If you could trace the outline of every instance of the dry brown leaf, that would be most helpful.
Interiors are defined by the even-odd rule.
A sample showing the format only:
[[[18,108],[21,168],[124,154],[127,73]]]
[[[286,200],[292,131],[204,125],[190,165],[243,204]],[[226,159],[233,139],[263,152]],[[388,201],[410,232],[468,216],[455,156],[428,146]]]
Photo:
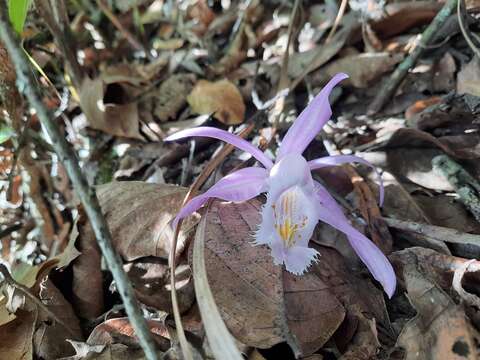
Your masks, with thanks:
[[[139,122],[137,104],[133,102],[127,103],[122,103],[123,99],[117,94],[115,94],[115,103],[105,103],[104,100],[106,87],[106,83],[99,77],[92,80],[86,76],[82,84],[79,92],[81,108],[85,115],[89,126],[94,129],[100,130],[115,136],[125,137],[139,139],[144,139],[139,132]],[[122,92],[120,85],[117,84],[117,89]]]
[[[187,104],[187,95],[191,92],[196,79],[195,75],[191,74],[174,74],[164,81],[156,92],[152,93],[152,97],[154,105],[154,115],[162,122],[172,119],[176,119],[177,112]]]
[[[229,125],[235,125],[243,122],[245,114],[245,105],[241,94],[236,86],[228,80],[225,79],[214,82],[210,82],[205,80],[200,80],[188,96],[187,100],[193,112],[200,114],[213,114],[214,117],[223,123]]]
[[[457,93],[460,94],[468,93],[476,96],[480,96],[480,59],[474,57],[470,62],[462,67],[461,71],[458,72],[457,79]]]
[[[37,319],[37,311],[26,311],[20,310],[16,315],[15,319],[7,324],[0,326],[0,359],[25,360],[29,360],[33,359],[33,344],[32,339]]]
[[[83,339],[82,331],[80,327],[80,323],[74,312],[70,303],[66,300],[62,294],[49,279],[41,285],[39,297],[46,306],[51,311],[62,321],[70,327],[67,329],[62,325],[52,320],[42,312],[39,313],[39,326],[36,328],[33,340],[36,357],[44,359],[56,359],[73,354],[70,344],[65,339],[77,340],[79,341]]]
[[[124,260],[131,261],[146,257],[157,257],[159,261],[165,263],[168,258],[173,234],[170,223],[179,210],[188,189],[176,186],[163,184],[151,184],[142,182],[130,181],[128,182],[114,182],[99,186],[97,192],[99,200],[112,234],[114,246],[116,250]],[[85,224],[85,218],[83,214],[79,222],[79,238],[77,246],[83,254],[74,261],[74,278],[73,283],[74,303],[78,313],[87,318],[94,318],[103,312],[103,280],[101,270],[101,256],[92,230],[89,224]],[[179,255],[183,250],[189,230],[194,226],[195,222],[193,218],[186,221],[180,234],[177,249]],[[140,285],[143,271],[151,271],[155,273],[155,263],[144,262],[140,261],[146,268],[136,275],[132,275]],[[191,296],[186,295],[184,308],[188,308]],[[141,295],[146,297],[151,293],[142,287]],[[165,301],[156,305],[169,304],[169,294]],[[191,293],[191,288],[185,287],[186,294]]]
[[[452,283],[454,272],[464,266],[468,259],[457,257],[440,253],[433,250],[421,247],[412,247],[391,254],[389,257],[396,270],[397,274],[401,275],[408,264],[418,264],[420,271],[424,274],[428,274],[429,279],[446,291],[450,291]],[[471,273],[466,278],[463,285],[476,292],[480,291],[480,273]],[[406,283],[404,279],[400,278],[400,284]],[[477,260],[477,266],[480,264]]]
[[[124,266],[128,276],[134,287],[137,299],[146,305],[165,311],[170,312],[172,308],[171,302],[170,285],[170,274],[168,264],[160,258],[151,258],[139,259]],[[190,267],[187,265],[178,264],[176,267],[176,288],[179,307],[181,314],[190,309],[195,300],[194,290]]]
[[[127,317],[123,317],[119,318],[110,319],[96,326],[90,334],[86,342],[87,344],[92,346],[99,345],[109,345],[115,343],[122,343],[126,345],[138,344],[138,340]],[[156,341],[160,348],[165,352],[170,346],[170,335],[166,325],[162,321],[154,320],[148,320],[148,326]]]
[[[479,354],[477,346],[480,339],[480,335],[467,318],[463,309],[454,303],[450,297],[413,264],[407,264],[402,271],[408,293],[408,298],[417,311],[417,316],[408,322],[397,339],[397,346],[403,347],[406,351],[406,360],[415,359],[463,359],[478,359]]]
[[[476,146],[470,149],[461,148],[462,144],[451,146],[448,142],[441,138],[439,139],[426,132],[408,128],[404,128],[396,131],[391,137],[386,145],[387,163],[388,169],[399,179],[404,179],[406,178],[414,183],[430,189],[437,190],[452,191],[453,187],[443,175],[433,170],[431,161],[435,156],[445,153],[456,158],[475,159],[479,156],[476,150]],[[480,138],[474,135],[474,141]]]
[[[244,344],[261,348],[267,348],[284,341],[292,342],[292,335],[297,340],[295,345],[305,355],[311,354],[322,346],[332,335],[343,320],[345,314],[342,306],[324,282],[313,273],[308,273],[303,276],[295,276],[283,271],[281,267],[274,265],[268,248],[264,246],[253,247],[251,235],[257,227],[260,220],[260,203],[255,200],[240,204],[234,204],[215,202],[206,214],[207,218],[205,233],[205,257],[208,279],[218,307],[227,326],[233,335]]]
[[[304,52],[292,54],[289,58],[288,67],[288,75],[292,78],[297,78],[304,74],[307,70],[311,71],[315,70],[327,62],[337,54],[343,47],[350,33],[354,20],[349,18],[352,23],[337,33],[328,44],[321,44],[310,50]]]
[[[311,78],[312,84],[317,86],[326,84],[329,79],[339,72],[343,72],[349,75],[349,78],[344,82],[358,88],[365,88],[369,86],[383,74],[393,69],[395,65],[399,63],[403,58],[403,54],[397,53],[390,53],[384,52],[382,53],[365,53],[347,56],[343,57],[328,64],[314,73]]]

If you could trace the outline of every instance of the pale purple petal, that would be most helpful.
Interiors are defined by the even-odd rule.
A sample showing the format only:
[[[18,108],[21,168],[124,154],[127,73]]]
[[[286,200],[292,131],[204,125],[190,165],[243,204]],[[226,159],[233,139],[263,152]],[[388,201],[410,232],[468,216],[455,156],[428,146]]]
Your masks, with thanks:
[[[173,223],[173,227],[175,228],[179,220],[193,213],[206,203],[209,198],[219,198],[223,200],[239,202],[248,200],[256,196],[266,190],[266,180],[268,176],[267,170],[257,167],[248,167],[229,174],[220,180],[206,192],[191,199],[180,211],[177,215]]]
[[[341,209],[325,188],[316,182],[317,195],[320,203],[318,210],[319,220],[327,223],[346,234],[349,241],[352,247],[362,261],[367,267],[375,279],[381,283],[387,295],[391,298],[396,288],[396,278],[395,273],[389,261],[377,246],[351,225],[343,213]]]
[[[289,153],[296,153],[301,154],[320,131],[329,119],[332,113],[329,101],[329,96],[332,90],[339,82],[349,76],[340,72],[332,78],[329,82],[313,100],[302,112],[293,124],[283,139],[278,154],[279,159]]]
[[[294,247],[286,251],[284,261],[286,270],[296,275],[301,275],[305,273],[310,265],[317,261],[319,254],[315,249],[307,247],[302,247]]]
[[[379,203],[382,207],[384,200],[384,187],[382,177],[373,164],[362,158],[357,156],[351,155],[336,155],[334,156],[330,156],[324,157],[309,161],[308,164],[311,170],[313,170],[329,166],[340,165],[345,163],[356,162],[364,164],[372,168],[375,172],[378,178],[379,184]]]
[[[247,141],[240,137],[227,131],[211,127],[199,127],[183,130],[171,135],[164,139],[164,141],[173,141],[189,137],[206,137],[213,138],[224,141],[250,154],[268,169],[270,169],[273,165],[272,161],[259,149]]]

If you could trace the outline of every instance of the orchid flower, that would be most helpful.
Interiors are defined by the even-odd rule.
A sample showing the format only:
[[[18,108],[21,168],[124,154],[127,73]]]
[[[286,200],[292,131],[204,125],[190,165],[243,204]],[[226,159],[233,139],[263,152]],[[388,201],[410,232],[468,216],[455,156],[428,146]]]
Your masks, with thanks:
[[[360,157],[347,155],[329,156],[308,161],[301,155],[329,119],[332,113],[328,98],[333,88],[342,80],[349,76],[337,73],[297,118],[281,142],[275,162],[269,159],[262,151],[245,140],[226,131],[211,127],[201,127],[184,130],[167,137],[166,142],[196,136],[214,138],[224,141],[252,155],[264,167],[249,167],[233,172],[220,180],[206,192],[191,199],[178,213],[174,222],[174,226],[183,218],[191,214],[204,205],[209,198],[218,198],[226,201],[241,202],[251,199],[263,192],[267,193],[266,202],[261,211],[261,223],[255,235],[254,245],[269,245],[275,265],[284,265],[287,271],[299,275],[303,274],[311,264],[318,260],[319,252],[307,246],[318,221],[322,221],[345,233],[352,247],[376,280],[380,282],[389,297],[393,295],[396,285],[396,278],[391,264],[382,252],[366,237],[349,223],[341,208],[325,188],[319,183],[313,180],[311,171],[319,168],[351,162],[358,162],[374,167],[369,163]],[[380,203],[383,203],[383,186],[380,179]]]

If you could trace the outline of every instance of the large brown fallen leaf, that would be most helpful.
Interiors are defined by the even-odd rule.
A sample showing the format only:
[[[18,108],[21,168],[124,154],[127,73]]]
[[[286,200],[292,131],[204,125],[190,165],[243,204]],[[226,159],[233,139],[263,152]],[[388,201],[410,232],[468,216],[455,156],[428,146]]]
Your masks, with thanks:
[[[142,292],[141,297],[147,303],[160,309],[168,311],[162,304],[169,304],[169,301],[153,303],[155,296],[160,296],[158,292],[154,295],[149,289],[159,278],[163,278],[159,269],[166,264],[169,255],[173,233],[170,223],[180,208],[187,189],[173,185],[159,184],[152,184],[141,182],[131,181],[127,182],[113,182],[98,187],[97,194],[111,231],[115,249],[125,261],[131,261],[138,260],[132,266],[135,271],[132,275],[134,281],[141,285],[137,290]],[[78,224],[80,234],[77,245],[83,254],[75,260],[73,268],[74,272],[73,287],[75,307],[80,315],[87,318],[94,318],[103,312],[103,281],[101,269],[101,256],[92,229],[83,215]],[[187,219],[179,236],[178,255],[183,251],[189,230],[195,225],[194,219]],[[141,279],[144,274],[156,274],[157,278]],[[187,293],[191,293],[191,288],[179,284]],[[186,296],[185,307],[191,302],[191,297]],[[153,288],[164,287],[165,283],[157,284]],[[140,261],[140,258],[154,257],[150,260]],[[147,297],[152,297],[149,302]],[[170,298],[169,294],[166,299]]]
[[[205,80],[200,80],[188,96],[187,100],[193,112],[200,114],[213,114],[214,117],[223,123],[229,125],[235,125],[243,122],[245,114],[245,105],[241,94],[236,86],[228,80],[225,79],[214,82],[210,82]]]
[[[310,272],[302,276],[295,276],[284,271],[281,267],[274,265],[269,249],[265,246],[252,247],[252,234],[257,227],[260,220],[260,204],[256,199],[242,204],[215,202],[205,215],[207,219],[205,231],[205,257],[208,280],[221,315],[233,336],[246,345],[262,348],[268,348],[283,341],[292,342],[305,355],[311,354],[320,348],[332,335],[344,319],[345,310],[326,284],[316,275]]]
[[[168,259],[173,232],[170,223],[181,208],[182,202],[187,192],[187,188],[165,184],[153,184],[136,181],[114,182],[99,186],[97,190],[97,195],[113,236],[115,249],[125,260],[130,261],[143,257],[152,256]],[[182,226],[183,230],[179,236],[179,245],[176,249],[181,253],[187,234],[194,224],[194,221],[188,221]]]
[[[405,360],[422,359],[447,359],[470,360],[478,359],[479,353],[477,347],[480,339],[480,335],[467,318],[462,307],[455,304],[451,298],[422,272],[418,269],[416,264],[407,264],[402,271],[404,277],[409,299],[417,311],[417,316],[407,323],[398,338],[397,345],[407,350]]]

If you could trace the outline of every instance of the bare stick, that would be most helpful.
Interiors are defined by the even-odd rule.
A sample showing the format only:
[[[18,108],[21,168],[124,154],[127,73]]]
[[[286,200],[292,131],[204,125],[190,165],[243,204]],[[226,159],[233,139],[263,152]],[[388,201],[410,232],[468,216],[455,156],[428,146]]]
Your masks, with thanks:
[[[9,20],[6,0],[0,0],[0,39],[5,45],[15,65],[17,76],[17,87],[25,95],[36,112],[44,130],[51,140],[56,153],[64,166],[76,192],[84,207],[93,229],[99,246],[116,283],[120,295],[125,306],[126,311],[145,354],[147,359],[152,360],[156,359],[156,347],[140,308],[135,298],[132,286],[122,267],[122,262],[119,255],[115,251],[112,244],[112,238],[95,193],[94,189],[89,186],[85,177],[80,169],[76,155],[57,126],[51,119],[50,115],[41,100],[41,94],[34,82],[27,58],[21,48]]]
[[[480,59],[480,49],[476,46],[471,37],[469,32],[466,27],[463,14],[466,13],[464,0],[459,0],[458,3],[457,8],[457,12],[458,22],[463,36],[469,46],[476,56]]]
[[[400,84],[407,74],[409,69],[413,67],[426,48],[442,26],[455,9],[458,0],[448,0],[442,8],[437,14],[431,23],[422,34],[418,44],[408,57],[401,63],[398,66],[384,85],[368,108],[368,114],[372,115],[380,111],[383,107],[392,97]]]
[[[80,88],[84,73],[82,68],[78,62],[76,55],[77,50],[70,29],[63,20],[60,24],[55,20],[54,11],[47,0],[35,0],[35,6],[47,26],[52,34],[55,41],[66,61],[70,69],[70,72],[74,86],[78,89]],[[60,5],[56,1],[55,5]]]
[[[342,0],[339,10],[336,17],[333,25],[325,41],[325,43],[327,43],[331,40],[335,33],[341,21],[343,16],[346,9],[346,6],[348,2],[347,0]]]
[[[480,247],[480,235],[467,233],[454,229],[422,223],[400,220],[392,218],[384,217],[382,218],[388,226],[402,231],[409,232],[427,237],[436,241],[465,244],[472,244]]]

